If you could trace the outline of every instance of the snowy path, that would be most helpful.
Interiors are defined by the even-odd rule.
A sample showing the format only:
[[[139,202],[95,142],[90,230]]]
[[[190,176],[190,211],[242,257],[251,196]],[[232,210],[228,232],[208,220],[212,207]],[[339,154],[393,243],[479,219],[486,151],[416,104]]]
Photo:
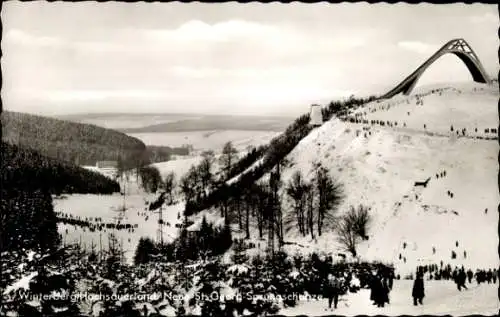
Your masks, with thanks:
[[[358,315],[420,315],[424,314],[437,315],[465,315],[476,314],[493,315],[499,313],[500,305],[498,299],[498,284],[482,284],[478,287],[476,283],[468,284],[469,290],[459,292],[452,281],[425,281],[425,288],[426,295],[423,306],[413,306],[411,295],[413,281],[408,280],[394,281],[394,287],[390,295],[391,303],[383,308],[379,308],[373,305],[369,299],[370,291],[364,289],[357,293],[341,297],[337,310],[324,310],[327,306],[327,299],[307,302],[303,300],[297,307],[280,310],[279,315],[293,316],[303,314],[319,316],[330,315],[345,315],[349,316]]]

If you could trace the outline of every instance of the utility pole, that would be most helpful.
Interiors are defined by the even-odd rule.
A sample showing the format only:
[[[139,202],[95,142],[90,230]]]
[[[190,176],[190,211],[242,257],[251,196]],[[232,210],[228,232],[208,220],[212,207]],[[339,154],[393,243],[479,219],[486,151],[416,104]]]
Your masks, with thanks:
[[[99,262],[102,262],[103,253],[102,246],[102,232],[100,232],[99,237],[100,252],[99,253]]]
[[[159,209],[159,214],[158,227],[159,225],[158,232],[158,237],[160,241],[160,245],[163,246],[163,226],[162,209],[162,204]]]

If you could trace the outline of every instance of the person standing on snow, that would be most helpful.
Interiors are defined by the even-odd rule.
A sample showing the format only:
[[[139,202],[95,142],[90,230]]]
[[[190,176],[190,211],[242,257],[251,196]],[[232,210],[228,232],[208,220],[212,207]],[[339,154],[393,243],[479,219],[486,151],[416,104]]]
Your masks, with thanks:
[[[470,268],[467,272],[467,277],[470,285],[472,283],[472,279],[474,275],[474,274]]]
[[[413,285],[412,296],[414,305],[417,306],[418,304],[423,305],[423,299],[425,296],[424,283],[423,276],[421,272],[417,272],[417,275]]]
[[[336,309],[338,304],[338,300],[341,290],[341,285],[340,281],[338,277],[330,273],[327,278],[326,291],[326,292],[328,299],[328,308],[331,309],[332,303],[333,301],[334,307]]]
[[[462,268],[458,273],[456,278],[456,282],[458,290],[461,291],[462,288],[468,289],[466,285],[465,285],[467,277],[464,269]]]
[[[491,267],[486,273],[486,280],[488,284],[491,284],[491,282],[493,278],[493,273],[491,269]]]
[[[380,281],[382,282],[382,287],[381,292],[382,290],[381,297],[381,307],[384,307],[386,302],[388,305],[390,302],[389,297],[390,289],[389,285],[388,278],[384,278]]]
[[[372,288],[372,294],[371,299],[375,302],[373,303],[379,307],[384,307],[385,303],[389,300],[387,300],[388,294],[387,296],[386,288],[383,283],[383,279],[380,273],[373,277],[373,281],[371,286]]]
[[[369,281],[370,293],[370,300],[374,302],[372,303],[376,306],[378,302],[377,297],[379,296],[379,292],[380,288],[379,286],[380,282],[377,275],[376,276],[376,272],[372,272],[372,276],[371,274]]]

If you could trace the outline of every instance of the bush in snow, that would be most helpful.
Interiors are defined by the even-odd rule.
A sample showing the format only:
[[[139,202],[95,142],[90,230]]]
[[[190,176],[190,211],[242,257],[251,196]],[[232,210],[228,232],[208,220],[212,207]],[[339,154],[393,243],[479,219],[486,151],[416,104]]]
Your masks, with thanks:
[[[364,240],[368,240],[367,231],[368,233],[369,226],[372,219],[369,213],[369,208],[360,204],[357,208],[351,205],[350,209],[344,217],[344,219],[357,235]]]
[[[338,236],[338,240],[344,248],[344,249],[352,254],[352,256],[356,257],[357,253],[356,249],[361,239],[368,239],[368,236],[366,235],[367,231],[371,218],[368,212],[368,208],[361,206],[355,208],[351,206],[351,208],[342,218],[338,226],[337,230]]]

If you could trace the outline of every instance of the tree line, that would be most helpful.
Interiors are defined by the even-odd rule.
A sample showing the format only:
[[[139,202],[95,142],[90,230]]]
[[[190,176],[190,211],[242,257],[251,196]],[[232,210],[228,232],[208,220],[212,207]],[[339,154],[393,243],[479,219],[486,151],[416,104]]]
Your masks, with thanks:
[[[169,161],[171,159],[172,155],[176,155],[185,156],[190,154],[190,148],[185,146],[181,147],[155,146],[147,145],[145,151],[147,152],[146,156],[149,158],[149,162],[152,163]]]
[[[280,168],[284,163],[280,162],[277,169],[272,171],[268,180],[252,183],[237,192],[233,192],[230,196],[220,200],[216,206],[227,223],[236,223],[247,239],[250,238],[250,228],[252,224],[256,224],[260,239],[266,238],[273,243],[276,239],[279,248],[285,244],[284,233],[295,228],[302,236],[310,235],[312,239],[320,236],[327,230],[337,230],[339,235],[339,241],[347,251],[356,256],[356,247],[361,240],[368,240],[367,227],[371,218],[368,208],[363,206],[353,207],[342,217],[337,217],[337,212],[344,199],[344,189],[341,183],[331,177],[327,169],[321,166],[316,166],[315,175],[311,181],[306,181],[300,171],[295,172],[290,181],[285,185],[281,179]],[[180,185],[180,191],[187,204],[210,196],[209,190],[214,188],[215,181],[211,172],[212,157],[206,154],[198,166],[193,165],[188,173],[181,178]],[[293,212],[285,214],[282,209],[285,201],[291,202]],[[223,155],[220,164],[228,166],[230,158]],[[227,151],[228,155],[235,152]]]
[[[44,189],[53,194],[69,194],[73,193],[98,194],[110,194],[115,192],[119,192],[119,184],[115,181],[95,172],[87,170],[69,163],[61,163],[56,160],[42,155],[35,151],[21,148],[17,146],[2,142],[2,159],[1,163],[2,175],[2,188],[15,188],[21,190],[29,190]]]
[[[217,227],[210,223],[203,217],[199,230],[193,231],[188,231],[186,220],[181,229],[179,237],[175,241],[163,245],[156,243],[148,237],[142,237],[139,241],[134,257],[135,264],[142,264],[150,262],[157,256],[161,255],[163,260],[170,262],[174,262],[179,261],[184,262],[188,260],[207,259],[207,258],[224,254],[231,246],[233,241],[229,224],[227,224],[222,227]]]

